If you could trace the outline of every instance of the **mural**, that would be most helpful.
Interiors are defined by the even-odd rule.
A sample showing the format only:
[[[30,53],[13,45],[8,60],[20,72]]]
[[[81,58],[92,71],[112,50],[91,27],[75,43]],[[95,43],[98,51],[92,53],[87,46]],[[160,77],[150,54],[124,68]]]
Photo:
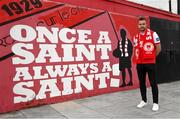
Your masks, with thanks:
[[[127,90],[138,88],[138,83],[137,74],[135,68],[136,67],[132,60],[133,50],[133,45],[132,38],[137,32],[137,18],[135,17],[98,10],[76,6],[58,2],[51,2],[36,0],[16,0],[12,1],[8,0],[0,2],[1,9],[0,13],[1,17],[0,22],[0,75],[0,111],[1,113],[20,109],[31,106],[54,103],[91,96],[118,91]]]

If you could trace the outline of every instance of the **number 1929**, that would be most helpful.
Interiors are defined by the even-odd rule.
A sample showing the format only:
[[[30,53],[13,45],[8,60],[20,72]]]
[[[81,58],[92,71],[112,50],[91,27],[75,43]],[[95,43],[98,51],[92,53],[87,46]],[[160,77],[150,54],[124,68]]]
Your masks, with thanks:
[[[21,14],[25,12],[28,12],[34,9],[35,8],[41,8],[42,6],[42,4],[40,0],[21,0],[18,2],[11,2],[8,4],[6,4],[2,5],[1,9],[5,11],[9,16],[13,16],[15,14]]]

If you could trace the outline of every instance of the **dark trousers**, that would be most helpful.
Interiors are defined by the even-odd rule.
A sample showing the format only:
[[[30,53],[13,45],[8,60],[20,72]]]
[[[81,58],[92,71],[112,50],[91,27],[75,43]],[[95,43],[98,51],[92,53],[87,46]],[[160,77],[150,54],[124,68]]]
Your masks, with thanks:
[[[137,70],[139,81],[141,96],[143,101],[147,102],[146,89],[146,73],[148,73],[148,76],[152,90],[153,99],[153,103],[157,103],[158,105],[158,86],[156,80],[156,65],[154,64],[137,64]]]

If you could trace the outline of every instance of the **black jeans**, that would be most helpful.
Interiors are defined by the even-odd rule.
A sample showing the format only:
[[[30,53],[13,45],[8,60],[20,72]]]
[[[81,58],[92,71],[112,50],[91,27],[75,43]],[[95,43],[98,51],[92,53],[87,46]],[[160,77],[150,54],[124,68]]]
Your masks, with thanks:
[[[153,103],[157,103],[158,105],[158,86],[156,80],[156,65],[154,64],[137,64],[137,70],[139,81],[141,96],[143,101],[147,102],[146,89],[146,73],[148,73],[148,76],[152,90],[153,99]]]

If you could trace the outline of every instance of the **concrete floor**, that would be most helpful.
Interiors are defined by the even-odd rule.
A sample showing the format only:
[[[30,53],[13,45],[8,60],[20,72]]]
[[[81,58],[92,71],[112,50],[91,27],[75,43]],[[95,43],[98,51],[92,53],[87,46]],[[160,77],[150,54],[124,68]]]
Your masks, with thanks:
[[[160,109],[158,112],[154,112],[151,110],[152,106],[152,99],[151,90],[149,87],[148,92],[148,102],[149,104],[145,107],[141,109],[136,108],[136,106],[140,101],[141,100],[140,96],[139,89],[136,90],[124,91],[108,94],[81,99],[60,103],[50,105],[46,105],[37,107],[30,108],[14,112],[4,114],[0,114],[0,118],[18,118],[16,119],[25,118],[29,119],[31,118],[35,119],[36,118],[44,118],[51,119],[49,118],[69,119],[73,118],[72,119],[76,118],[79,119],[83,118],[88,119],[115,119],[124,118],[122,119],[131,118],[157,118],[155,119],[164,118],[180,118],[180,81],[176,81],[176,82],[161,84],[159,85],[160,99]]]

